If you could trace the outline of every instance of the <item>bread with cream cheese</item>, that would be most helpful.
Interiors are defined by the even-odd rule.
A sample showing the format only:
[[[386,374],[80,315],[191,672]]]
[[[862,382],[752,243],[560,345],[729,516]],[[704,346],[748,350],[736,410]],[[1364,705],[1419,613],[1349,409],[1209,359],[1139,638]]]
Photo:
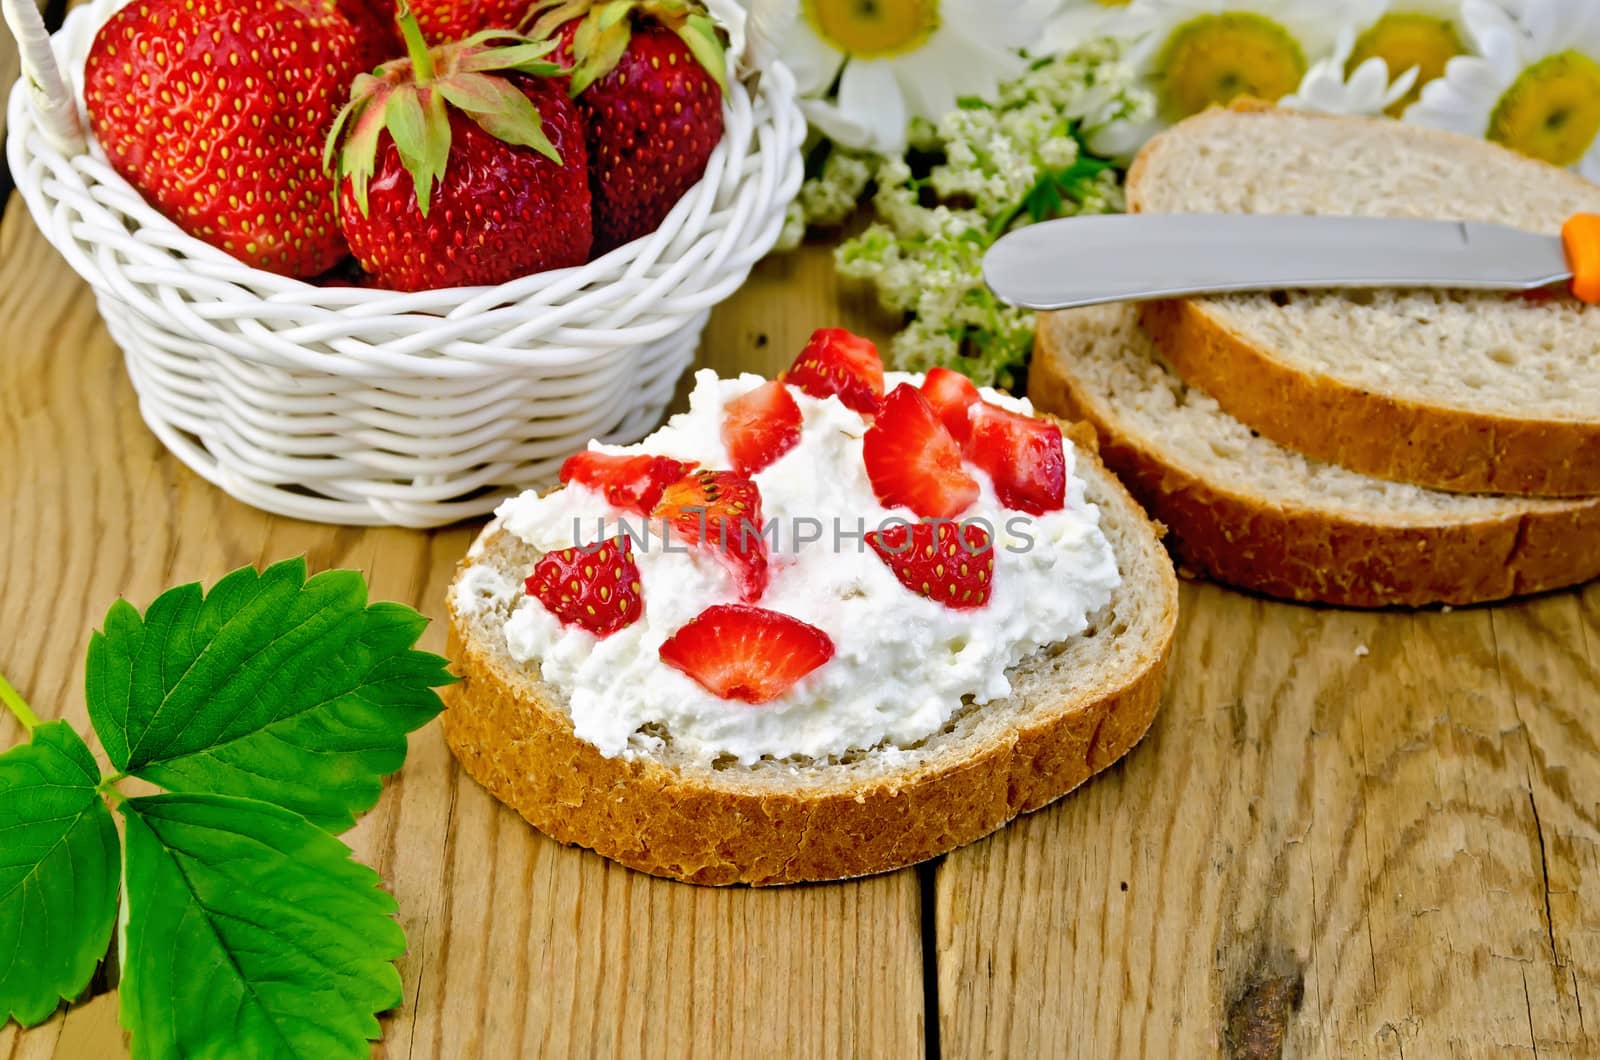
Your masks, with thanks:
[[[1041,410],[1083,419],[1099,433],[1101,456],[1153,515],[1169,528],[1173,549],[1185,566],[1227,583],[1287,599],[1363,607],[1485,602],[1575,584],[1600,576],[1600,500],[1563,500],[1445,493],[1377,479],[1305,456],[1260,436],[1224,412],[1210,395],[1185,383],[1141,329],[1134,306],[1104,306],[1040,316],[1038,341],[1030,374],[1030,397]]]
[[[700,763],[673,754],[669,732],[661,752],[633,757],[607,757],[575,735],[560,692],[509,656],[503,631],[510,604],[463,610],[451,592],[449,652],[463,681],[449,691],[443,726],[448,744],[469,774],[540,830],[565,843],[584,846],[638,870],[697,883],[769,885],[857,877],[911,865],[991,833],[1018,815],[1046,806],[1118,760],[1145,734],[1156,712],[1176,624],[1178,584],[1158,531],[1109,472],[1080,445],[1078,466],[1117,557],[1123,583],[1086,633],[1033,654],[1010,672],[1014,693],[1001,701],[965,706],[935,735],[910,747],[863,750],[835,759]],[[461,567],[488,564],[519,583],[539,554],[492,523]]]

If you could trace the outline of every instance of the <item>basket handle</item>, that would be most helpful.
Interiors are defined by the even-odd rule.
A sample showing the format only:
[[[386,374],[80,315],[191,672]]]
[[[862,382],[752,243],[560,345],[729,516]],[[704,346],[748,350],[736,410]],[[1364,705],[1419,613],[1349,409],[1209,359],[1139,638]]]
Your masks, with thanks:
[[[34,0],[0,0],[0,7],[19,48],[22,72],[29,89],[31,105],[40,130],[54,149],[69,157],[84,153],[87,146],[73,93],[62,73],[41,14]]]

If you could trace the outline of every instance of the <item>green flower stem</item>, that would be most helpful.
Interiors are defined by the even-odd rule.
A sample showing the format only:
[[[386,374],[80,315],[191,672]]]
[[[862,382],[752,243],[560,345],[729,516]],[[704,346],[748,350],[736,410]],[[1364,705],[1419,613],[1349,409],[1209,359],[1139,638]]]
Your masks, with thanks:
[[[420,85],[430,82],[435,78],[435,70],[429,48],[421,33],[420,28],[410,9],[408,0],[400,0],[397,9],[397,21],[405,41],[408,53],[412,62],[415,82]]]
[[[0,673],[0,701],[21,723],[30,734],[40,724],[40,720],[13,686]]]
[[[115,786],[128,775],[122,772],[118,772],[102,778],[96,787],[96,791],[109,802],[114,809],[127,797]]]

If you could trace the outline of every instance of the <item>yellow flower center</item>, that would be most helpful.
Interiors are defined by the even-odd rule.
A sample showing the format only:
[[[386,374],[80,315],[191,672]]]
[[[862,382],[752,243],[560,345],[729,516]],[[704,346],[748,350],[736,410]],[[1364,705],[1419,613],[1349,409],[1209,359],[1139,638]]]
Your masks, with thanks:
[[[921,46],[939,26],[939,0],[803,0],[802,7],[804,15],[815,31],[834,48],[849,55],[866,58],[880,58],[912,51]]]
[[[1216,104],[1224,104],[1240,96],[1251,96],[1272,102],[1295,91],[1306,71],[1306,60],[1300,45],[1285,28],[1263,15],[1245,12],[1200,15],[1175,29],[1162,49],[1157,76],[1164,115],[1174,122]]]
[[[1411,91],[1388,109],[1388,113],[1397,117],[1420,96],[1423,85],[1443,75],[1448,61],[1467,51],[1454,22],[1431,14],[1394,12],[1385,15],[1358,37],[1345,71],[1348,75],[1370,58],[1383,58],[1392,77],[1397,77],[1414,68],[1419,70],[1417,81]]]
[[[1487,138],[1526,154],[1565,168],[1582,160],[1600,133],[1600,63],[1574,50],[1552,55],[1529,66],[1500,98],[1490,117]]]

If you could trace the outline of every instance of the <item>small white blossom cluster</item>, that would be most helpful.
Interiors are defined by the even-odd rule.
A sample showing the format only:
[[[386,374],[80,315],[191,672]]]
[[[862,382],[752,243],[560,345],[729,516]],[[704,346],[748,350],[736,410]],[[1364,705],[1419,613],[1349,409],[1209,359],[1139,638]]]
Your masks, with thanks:
[[[1152,105],[1145,93],[1132,88],[1132,73],[1118,62],[1117,45],[1101,40],[1067,56],[1037,64],[1022,77],[1005,85],[994,102],[967,101],[935,124],[918,121],[910,131],[911,155],[884,157],[834,148],[802,190],[785,229],[786,244],[797,244],[808,226],[835,227],[848,220],[869,185],[874,222],[835,251],[840,274],[871,283],[884,307],[909,319],[888,350],[893,367],[920,372],[938,364],[959,369],[984,385],[1015,386],[1032,345],[1033,315],[1001,304],[982,282],[981,261],[992,242],[1014,226],[1047,217],[1120,211],[1124,205],[1117,171],[1083,147],[1090,123],[1145,113]]]

